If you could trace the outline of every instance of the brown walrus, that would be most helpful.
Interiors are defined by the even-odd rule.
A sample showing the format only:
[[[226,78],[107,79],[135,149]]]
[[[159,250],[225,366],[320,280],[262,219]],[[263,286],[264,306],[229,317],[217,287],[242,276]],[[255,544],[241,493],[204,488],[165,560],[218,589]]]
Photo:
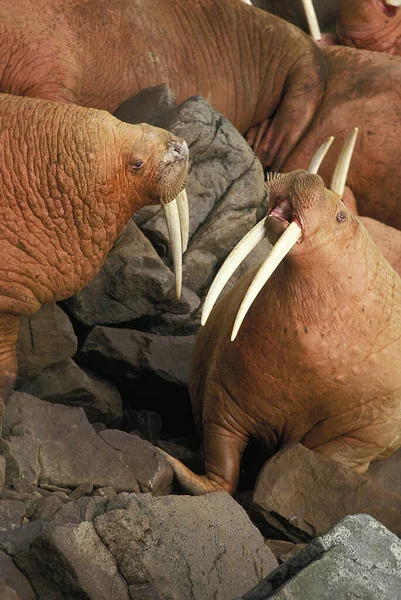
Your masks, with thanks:
[[[15,347],[20,316],[33,314],[44,303],[66,298],[85,285],[99,270],[115,239],[135,211],[146,204],[165,203],[167,215],[186,182],[188,166],[188,149],[186,143],[164,130],[146,125],[129,125],[121,122],[106,112],[53,102],[0,94],[0,254],[2,258],[0,277],[0,418],[3,410],[3,402],[15,381],[17,367]]]
[[[167,457],[185,491],[196,494],[223,489],[233,493],[237,486],[241,456],[250,437],[262,438],[271,454],[285,444],[297,442],[363,473],[371,461],[385,457],[401,447],[401,279],[384,258],[363,225],[351,213],[336,195],[325,188],[321,178],[302,170],[274,177],[268,182],[269,206],[265,225],[268,237],[274,243],[280,235],[274,251],[291,229],[301,236],[254,300],[234,342],[230,341],[235,318],[257,270],[250,270],[213,309],[206,324],[197,337],[191,369],[190,392],[196,422],[203,431],[206,476],[195,475],[174,458]]]
[[[179,103],[195,94],[203,96],[211,105],[229,119],[242,133],[267,118],[271,119],[268,130],[261,132],[269,147],[268,162],[278,168],[308,126],[322,98],[324,90],[325,68],[321,53],[309,37],[291,24],[238,0],[115,0],[111,3],[105,0],[13,0],[0,0],[0,35],[2,43],[2,61],[0,65],[0,92],[33,96],[105,109],[113,113],[121,104],[144,88],[164,83],[170,85]]]

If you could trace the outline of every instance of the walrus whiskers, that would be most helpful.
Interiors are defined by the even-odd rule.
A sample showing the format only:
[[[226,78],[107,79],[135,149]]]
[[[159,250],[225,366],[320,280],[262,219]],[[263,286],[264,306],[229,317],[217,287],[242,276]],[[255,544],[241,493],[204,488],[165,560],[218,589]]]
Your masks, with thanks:
[[[317,18],[316,12],[315,12],[312,0],[302,0],[303,5],[307,20],[311,36],[317,41],[321,41],[321,33]]]
[[[181,295],[182,285],[182,250],[181,229],[179,212],[177,200],[173,200],[166,204],[163,204],[163,208],[169,233],[171,246],[172,256],[175,278],[176,297],[179,299]]]

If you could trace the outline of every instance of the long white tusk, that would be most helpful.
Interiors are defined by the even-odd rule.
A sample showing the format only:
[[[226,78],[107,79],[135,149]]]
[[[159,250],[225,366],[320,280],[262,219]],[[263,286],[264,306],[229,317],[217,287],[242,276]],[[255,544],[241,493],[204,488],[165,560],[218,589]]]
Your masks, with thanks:
[[[231,341],[235,340],[241,325],[250,307],[258,294],[280,263],[297,242],[302,235],[302,231],[296,222],[292,222],[278,240],[265,260],[262,264],[255,276],[243,299],[237,314],[231,336]]]
[[[189,235],[189,210],[188,199],[187,194],[184,188],[176,198],[178,208],[181,232],[182,250],[183,254],[186,250],[188,245]]]
[[[303,5],[307,20],[311,36],[317,41],[321,41],[321,33],[316,14],[313,4],[312,0],[302,0]]]
[[[266,218],[264,218],[251,229],[237,244],[226,259],[218,272],[210,288],[204,303],[201,320],[201,325],[205,324],[210,313],[213,308],[218,297],[231,276],[237,268],[246,257],[266,235],[265,228],[265,222]]]
[[[346,181],[350,164],[359,130],[356,126],[348,136],[344,144],[334,171],[330,187],[331,190],[341,198],[343,197],[345,188]]]
[[[401,5],[401,0],[385,0],[386,4],[393,7],[400,7]]]
[[[334,136],[330,136],[319,148],[314,155],[308,168],[308,172],[312,174],[317,174],[321,164],[334,140]]]
[[[167,204],[163,204],[164,213],[165,215],[170,238],[171,247],[175,278],[176,298],[180,299],[182,287],[182,247],[180,223],[179,213],[177,201],[173,200]]]

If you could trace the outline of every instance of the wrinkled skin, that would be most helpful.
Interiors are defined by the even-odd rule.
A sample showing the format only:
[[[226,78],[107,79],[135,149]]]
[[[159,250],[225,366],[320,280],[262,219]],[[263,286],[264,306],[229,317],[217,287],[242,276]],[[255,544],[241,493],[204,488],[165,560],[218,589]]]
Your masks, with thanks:
[[[401,137],[401,107],[399,99],[401,92],[401,58],[338,46],[323,49],[329,71],[325,97],[314,118],[311,126],[283,166],[284,171],[291,171],[302,166],[306,168],[318,146],[332,134],[336,137],[329,154],[323,162],[319,172],[325,181],[330,181],[339,154],[345,139],[353,127],[360,127],[347,182],[357,198],[360,215],[373,218],[401,230],[401,171],[399,167],[399,141]],[[258,155],[263,160],[263,152]]]
[[[252,0],[253,5],[278,16],[292,23],[304,31],[309,33],[308,25],[301,0]],[[316,12],[321,31],[334,31],[336,23],[336,17],[338,2],[340,0],[314,0],[313,4]]]
[[[224,115],[243,133],[267,118],[271,120],[263,138],[268,151],[265,162],[278,168],[308,126],[322,98],[324,88],[325,68],[321,53],[307,36],[290,24],[238,0],[116,0],[111,3],[105,0],[15,0],[10,7],[8,0],[0,0],[0,34],[2,42],[0,68],[0,89],[4,92],[38,97],[105,109],[113,113],[126,100],[147,87],[165,83],[170,85],[179,103],[194,94],[202,95],[210,104]]]
[[[67,298],[85,285],[99,270],[115,239],[135,211],[145,205],[172,201],[185,185],[188,166],[188,151],[182,141],[166,131],[146,125],[128,125],[119,121],[107,112],[52,102],[0,94],[0,254],[3,260],[0,275],[0,418],[4,407],[3,403],[15,380],[17,370],[15,348],[20,316],[33,314],[42,304]],[[144,165],[138,169],[139,161]]]
[[[359,216],[358,218],[363,224],[386,259],[401,278],[401,231],[392,227],[390,227],[374,219],[367,217]],[[351,190],[347,187],[344,194],[343,201],[353,215],[358,216],[358,210],[355,198]]]
[[[401,371],[399,367],[401,348],[401,280],[383,257],[366,230],[333,193],[325,189],[319,176],[297,171],[270,183],[269,213],[282,198],[289,200],[292,206],[292,219],[300,224],[304,237],[290,252],[255,299],[234,342],[230,342],[230,335],[237,310],[256,270],[251,270],[232,288],[214,308],[206,324],[197,337],[191,370],[190,391],[196,422],[203,425],[206,476],[196,476],[174,458],[169,458],[181,485],[190,493],[197,494],[223,489],[233,494],[237,486],[241,456],[250,437],[263,439],[271,455],[285,444],[300,442],[307,447],[363,473],[371,461],[388,456],[401,445]],[[287,224],[275,217],[267,217],[267,233],[273,243]],[[337,217],[341,211],[346,215],[345,222],[340,222]]]
[[[361,49],[388,53],[394,55],[401,55],[401,9],[387,5],[384,0],[339,0],[339,7],[337,21],[337,32],[340,43]]]

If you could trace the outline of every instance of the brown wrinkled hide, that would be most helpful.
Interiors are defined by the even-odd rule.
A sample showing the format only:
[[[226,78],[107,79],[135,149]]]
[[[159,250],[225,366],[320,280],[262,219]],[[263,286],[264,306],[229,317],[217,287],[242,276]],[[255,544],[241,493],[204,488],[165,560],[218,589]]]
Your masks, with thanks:
[[[273,119],[265,141],[266,162],[279,166],[308,126],[323,95],[325,70],[320,52],[309,38],[291,24],[236,0],[115,0],[111,3],[104,0],[16,0],[11,4],[5,0],[0,0],[0,35],[1,39],[0,88],[3,92],[35,96],[115,111],[123,102],[144,88],[164,83],[170,85],[179,103],[194,94],[202,95],[210,104],[224,115],[243,133],[267,118]]]
[[[387,5],[384,0],[340,0],[337,21],[337,31],[340,42],[345,45],[363,49],[397,55],[401,55],[401,9]]]
[[[145,205],[173,200],[184,186],[187,174],[187,157],[176,157],[176,149],[181,147],[181,141],[166,131],[146,125],[130,125],[122,123],[106,112],[58,103],[0,94],[0,254],[3,260],[0,275],[0,404],[12,386],[16,372],[15,349],[19,315],[32,315],[43,303],[66,298],[85,285],[99,270],[116,237],[135,211]],[[143,167],[135,171],[138,159],[143,162]]]
[[[324,99],[317,112],[309,129],[283,166],[284,171],[291,171],[301,166],[306,168],[317,148],[331,135],[335,135],[335,140],[319,171],[325,181],[330,182],[342,146],[351,129],[359,126],[359,133],[347,180],[357,199],[360,215],[370,217],[401,230],[401,171],[399,167],[399,141],[401,137],[401,105],[399,99],[401,91],[401,58],[339,46],[323,49],[329,71]]]
[[[401,371],[399,367],[401,348],[401,280],[381,254],[365,229],[336,196],[324,189],[321,178],[299,171],[270,183],[270,210],[278,198],[289,198],[293,207],[293,217],[301,223],[304,239],[293,248],[264,287],[252,305],[234,342],[230,342],[230,335],[240,303],[257,269],[248,272],[218,303],[197,338],[192,367],[190,389],[194,412],[198,423],[203,422],[206,476],[198,477],[172,463],[177,475],[188,491],[198,493],[222,488],[232,492],[236,489],[241,455],[250,436],[264,439],[271,455],[286,443],[299,442],[360,472],[364,472],[372,460],[387,456],[401,446]],[[336,220],[340,210],[347,215],[344,223]]]

